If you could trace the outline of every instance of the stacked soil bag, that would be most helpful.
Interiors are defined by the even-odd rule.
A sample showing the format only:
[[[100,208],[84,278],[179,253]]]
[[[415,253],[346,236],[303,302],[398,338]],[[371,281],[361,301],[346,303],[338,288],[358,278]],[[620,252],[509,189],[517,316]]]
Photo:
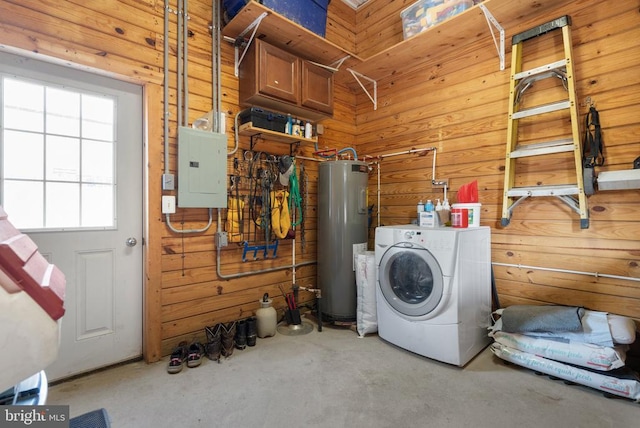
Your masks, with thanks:
[[[497,311],[493,314],[501,317],[495,322],[489,334],[494,340],[491,349],[494,354],[504,360],[551,376],[597,389],[609,394],[640,401],[640,377],[636,368],[627,364],[627,352],[636,339],[635,325],[632,319],[617,315],[587,310],[583,308],[553,305],[548,306],[515,305]]]

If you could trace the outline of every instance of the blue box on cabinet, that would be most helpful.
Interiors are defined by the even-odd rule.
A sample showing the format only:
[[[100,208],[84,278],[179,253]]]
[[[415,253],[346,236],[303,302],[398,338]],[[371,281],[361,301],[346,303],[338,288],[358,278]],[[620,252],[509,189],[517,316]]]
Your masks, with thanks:
[[[258,0],[259,3],[292,21],[325,38],[326,30],[327,10],[330,0]],[[230,20],[250,1],[248,0],[224,0],[225,19]]]
[[[250,0],[223,0],[224,22],[228,22],[234,18],[237,14]]]

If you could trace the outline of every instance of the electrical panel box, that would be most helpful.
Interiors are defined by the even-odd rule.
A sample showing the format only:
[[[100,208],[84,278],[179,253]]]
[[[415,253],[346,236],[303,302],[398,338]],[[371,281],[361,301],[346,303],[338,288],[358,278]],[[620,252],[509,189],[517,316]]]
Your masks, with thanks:
[[[186,127],[179,127],[178,135],[178,206],[184,208],[227,208],[227,203],[226,177],[227,173],[227,135]]]

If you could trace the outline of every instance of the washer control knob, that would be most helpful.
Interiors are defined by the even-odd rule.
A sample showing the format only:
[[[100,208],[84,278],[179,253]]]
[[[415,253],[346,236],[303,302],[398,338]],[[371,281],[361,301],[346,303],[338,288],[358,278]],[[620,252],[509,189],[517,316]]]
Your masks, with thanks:
[[[408,239],[412,239],[412,233],[413,232],[407,231],[405,233],[405,238]]]

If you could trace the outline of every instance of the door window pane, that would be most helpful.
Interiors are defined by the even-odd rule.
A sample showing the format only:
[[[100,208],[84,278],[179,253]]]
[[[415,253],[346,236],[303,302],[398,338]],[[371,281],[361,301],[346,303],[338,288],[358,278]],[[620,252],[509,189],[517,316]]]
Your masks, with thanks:
[[[105,227],[113,225],[114,221],[113,215],[114,209],[114,195],[113,186],[97,184],[84,184],[82,187],[82,226],[87,227]]]
[[[10,215],[15,226],[21,229],[47,229],[114,228],[115,224],[115,119],[116,103],[113,97],[87,93],[71,88],[39,83],[0,75],[0,93],[2,105],[0,112],[0,124],[4,125],[0,139],[0,153],[2,157],[0,203]]]
[[[3,119],[4,127],[10,129],[17,129],[38,132],[42,132],[44,128],[44,86],[37,84],[6,78],[3,87]]]
[[[87,95],[82,95],[82,137],[106,141],[113,141],[114,137],[114,100],[112,99]]]
[[[79,139],[57,136],[47,136],[46,157],[46,180],[79,182],[80,177],[80,144]]]
[[[10,216],[12,224],[17,228],[37,229],[44,227],[44,189],[43,182],[5,180],[3,188],[3,203],[5,210]]]
[[[48,228],[72,228],[80,226],[79,204],[80,190],[78,183],[62,183],[50,182],[46,184],[46,210],[45,226]]]
[[[4,147],[3,156],[3,170],[5,178],[20,179],[43,180],[43,174],[44,150],[43,135],[34,133],[5,130],[3,134]]]
[[[55,88],[47,88],[46,95],[46,132],[50,134],[66,135],[76,137],[80,137],[80,94],[66,90]]]
[[[103,142],[88,140],[83,140],[82,147],[82,181],[94,183],[113,183],[113,176],[114,172],[113,163],[113,158],[114,154],[113,143],[109,142]]]

